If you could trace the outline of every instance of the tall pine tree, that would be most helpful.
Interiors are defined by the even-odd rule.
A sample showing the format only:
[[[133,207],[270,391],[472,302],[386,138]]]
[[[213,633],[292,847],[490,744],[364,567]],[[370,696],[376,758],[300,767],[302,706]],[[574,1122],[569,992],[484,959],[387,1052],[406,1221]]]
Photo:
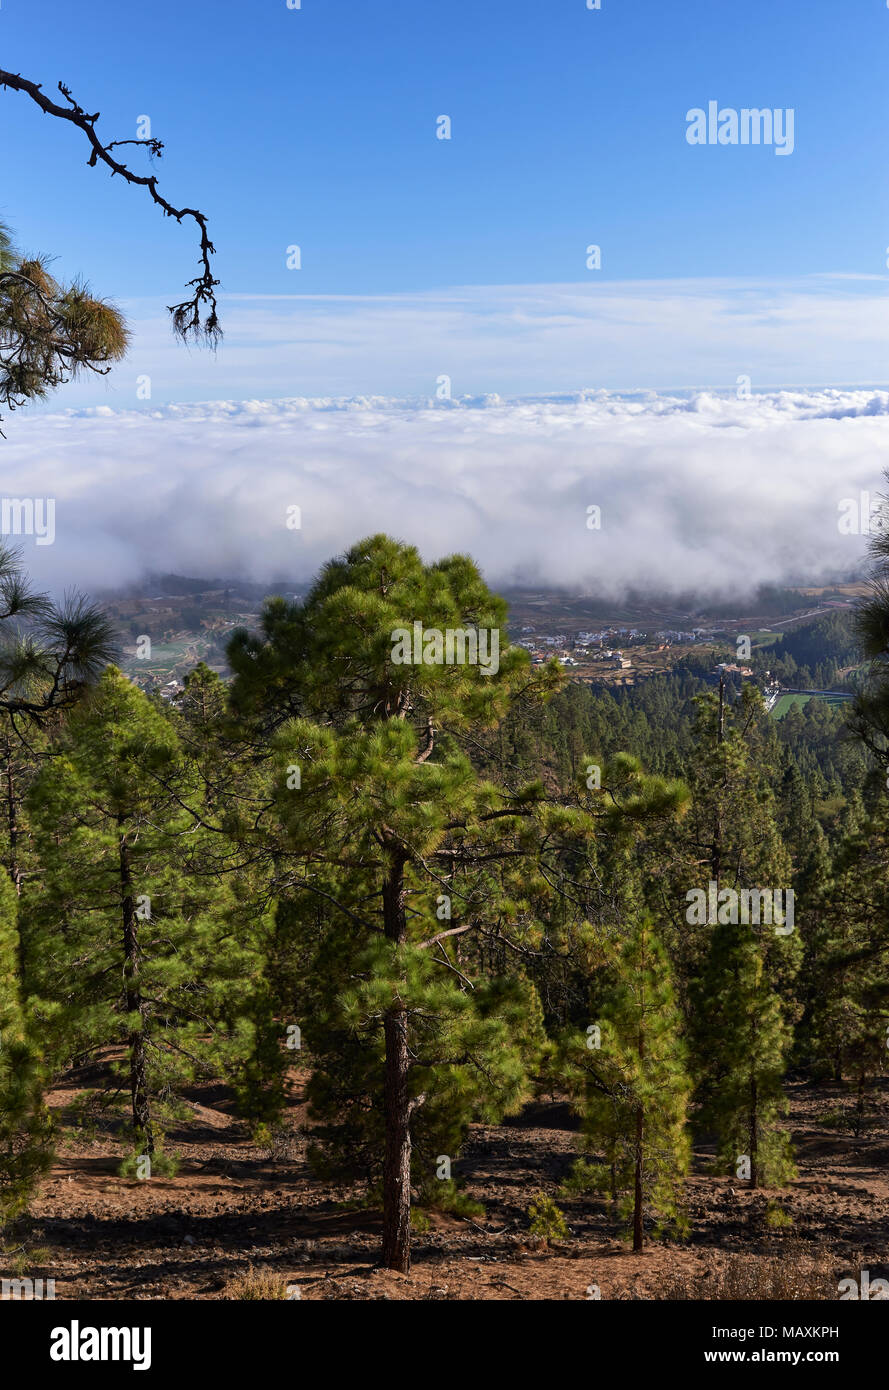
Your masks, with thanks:
[[[581,1161],[569,1182],[568,1190],[581,1190],[588,1185],[610,1188],[632,1233],[634,1252],[644,1248],[646,1209],[655,1214],[657,1231],[671,1228],[683,1234],[688,1227],[682,1204],[684,1182],[691,1158],[686,1118],[691,1089],[682,1037],[682,1016],[676,1001],[669,958],[654,931],[651,921],[643,915],[631,926],[613,961],[614,980],[597,1010],[597,1021],[590,1030],[572,1037],[565,1049],[566,1078],[579,1106],[586,1145],[604,1155],[604,1166]]]
[[[201,840],[187,802],[198,795],[170,720],[112,666],[105,672],[91,699],[71,716],[57,756],[36,781],[29,801],[42,865],[41,890],[30,905],[27,924],[28,985],[58,1066],[74,1055],[85,1057],[111,1050],[114,1070],[129,1093],[133,1149],[160,1162],[163,1130],[182,1088],[199,1076],[218,1076],[239,1057],[245,1043],[237,1005],[245,989],[250,956],[231,928],[225,886],[201,858]]]

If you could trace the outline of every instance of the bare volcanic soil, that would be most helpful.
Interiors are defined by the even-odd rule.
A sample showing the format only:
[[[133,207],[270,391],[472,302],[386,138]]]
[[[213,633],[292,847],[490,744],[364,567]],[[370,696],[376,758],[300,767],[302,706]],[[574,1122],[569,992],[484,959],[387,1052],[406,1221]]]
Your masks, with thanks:
[[[750,1192],[742,1183],[707,1173],[712,1147],[698,1145],[687,1197],[692,1233],[687,1241],[654,1241],[638,1256],[630,1252],[610,1203],[595,1196],[562,1199],[557,1192],[579,1150],[576,1122],[566,1103],[534,1103],[509,1124],[473,1127],[455,1171],[466,1193],[485,1206],[485,1215],[472,1220],[431,1212],[414,1236],[414,1268],[407,1278],[376,1269],[381,1213],[361,1206],[361,1192],[315,1180],[304,1159],[309,1134],[298,1076],[284,1129],[272,1150],[256,1148],[223,1087],[205,1087],[190,1093],[191,1120],[169,1136],[167,1150],[179,1156],[178,1174],[141,1181],[118,1176],[123,1150],[110,1133],[91,1138],[66,1126],[57,1161],[34,1201],[18,1259],[26,1274],[55,1278],[59,1299],[223,1299],[243,1296],[243,1285],[271,1296],[310,1299],[466,1300],[501,1299],[837,1298],[837,1280],[867,1267],[872,1279],[889,1274],[889,1084],[876,1092],[860,1138],[853,1135],[854,1101],[843,1086],[790,1083],[788,1090],[799,1177],[781,1192]],[[540,1189],[555,1196],[567,1219],[570,1238],[549,1246],[529,1233],[528,1205]],[[64,1123],[83,1083],[76,1075],[49,1096],[51,1108]],[[17,1255],[8,1245],[5,1266]]]

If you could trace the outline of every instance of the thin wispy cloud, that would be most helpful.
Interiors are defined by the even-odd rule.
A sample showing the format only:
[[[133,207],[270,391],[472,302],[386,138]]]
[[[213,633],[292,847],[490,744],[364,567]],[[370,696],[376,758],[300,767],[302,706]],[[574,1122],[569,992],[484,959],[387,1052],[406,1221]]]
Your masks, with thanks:
[[[218,356],[174,346],[164,305],[135,302],[127,306],[134,331],[134,344],[125,364],[106,378],[89,378],[66,389],[65,403],[133,406],[148,376],[154,401],[335,395],[434,396],[440,376],[449,376],[454,394],[479,395],[574,391],[590,388],[668,390],[732,386],[744,375],[760,390],[789,385],[844,385],[873,382],[885,354],[886,295],[889,277],[810,276],[793,281],[699,280],[617,282],[590,275],[588,282],[561,285],[473,286],[421,293],[366,296],[239,295],[221,299],[226,337]]]

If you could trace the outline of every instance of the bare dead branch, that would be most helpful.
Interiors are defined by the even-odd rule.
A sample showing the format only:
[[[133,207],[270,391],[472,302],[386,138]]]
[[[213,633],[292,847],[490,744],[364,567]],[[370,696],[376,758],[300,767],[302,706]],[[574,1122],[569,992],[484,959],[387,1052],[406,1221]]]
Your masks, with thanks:
[[[434,936],[425,940],[417,945],[415,949],[420,950],[425,949],[442,941],[443,939],[463,934],[474,929],[476,923],[471,923],[463,926],[442,931]]]
[[[122,145],[132,143],[148,145],[150,154],[160,155],[163,146],[161,141],[113,141],[104,145],[94,130],[101,113],[88,114],[73,98],[70,89],[60,82],[58,88],[68,105],[60,105],[45,95],[40,85],[13,73],[0,69],[0,87],[27,94],[44,113],[69,122],[84,132],[92,149],[87,164],[93,168],[100,162],[129,183],[147,188],[152,199],[164,213],[180,223],[186,218],[193,219],[200,232],[200,275],[187,283],[186,288],[193,291],[190,297],[168,308],[172,316],[174,331],[184,341],[200,341],[216,347],[222,335],[218,316],[215,290],[219,282],[213,275],[211,259],[216,250],[210,238],[205,214],[190,207],[177,208],[159,192],[156,174],[140,175],[116,158],[110,151]]]

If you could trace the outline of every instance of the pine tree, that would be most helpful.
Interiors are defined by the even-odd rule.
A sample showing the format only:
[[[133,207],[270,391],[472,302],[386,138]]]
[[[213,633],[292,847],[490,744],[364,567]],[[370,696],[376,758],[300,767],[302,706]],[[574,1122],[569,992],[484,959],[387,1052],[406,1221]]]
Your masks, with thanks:
[[[24,1210],[35,1184],[50,1166],[52,1154],[52,1124],[43,1102],[44,1071],[40,1052],[33,1030],[29,1029],[19,990],[18,965],[17,895],[10,879],[0,871],[0,1228]]]
[[[507,646],[504,603],[489,592],[471,561],[459,556],[426,567],[415,550],[377,535],[325,568],[303,604],[268,604],[261,639],[237,635],[228,653],[236,673],[233,710],[273,735],[278,872],[289,893],[318,899],[319,917],[305,925],[318,933],[305,992],[306,1034],[314,1061],[312,1103],[341,1149],[372,1155],[382,1137],[383,1261],[390,1268],[409,1269],[411,1186],[427,1180],[429,1159],[453,1156],[469,1115],[493,1115],[520,1103],[533,1039],[521,1021],[535,1015],[534,989],[525,977],[490,979],[460,937],[494,935],[518,914],[494,867],[529,854],[543,791],[537,786],[512,795],[479,777],[463,747],[501,719],[517,686],[531,684],[526,653]],[[443,643],[447,634],[459,633],[497,661],[448,660]],[[405,660],[404,633],[412,638],[420,628],[421,650]]]
[[[707,1045],[699,1041],[700,1007],[695,1002],[695,984],[709,966],[716,918],[729,920],[729,902],[734,896],[740,918],[742,902],[757,919],[761,916],[777,930],[763,931],[758,937],[769,987],[778,994],[787,1022],[796,1022],[801,1013],[797,984],[803,951],[802,936],[796,919],[793,865],[779,829],[775,797],[769,783],[762,700],[758,691],[745,687],[739,701],[731,705],[722,691],[698,697],[694,732],[698,750],[685,767],[692,799],[691,808],[675,831],[652,835],[645,868],[646,898],[662,912],[667,929],[664,937],[677,971],[677,986],[688,1023],[693,1073],[699,1075],[708,1062]]]
[[[211,832],[201,840],[202,873],[213,873],[227,885],[231,930],[252,956],[247,993],[240,1001],[240,1024],[251,1041],[234,1080],[239,1115],[265,1130],[280,1119],[290,1088],[288,1069],[294,1053],[287,1048],[295,1042],[293,1013],[298,969],[304,967],[291,926],[290,899],[276,900],[276,847],[262,844],[252,832],[269,805],[267,786],[259,770],[264,750],[251,740],[250,732],[231,716],[226,683],[202,661],[188,674],[172,715],[193,788],[187,803],[196,825]],[[241,848],[249,841],[251,853],[244,855]]]
[[[114,631],[105,614],[75,593],[58,606],[32,588],[17,550],[0,541],[0,712],[9,731],[11,719],[16,725],[10,730],[20,738],[23,730],[46,722],[55,712],[73,707],[114,654]]]
[[[25,810],[27,794],[42,763],[48,755],[49,743],[47,730],[35,724],[22,728],[8,716],[0,715],[0,862],[8,874],[18,897],[36,868],[30,831]]]
[[[856,1097],[853,1127],[857,1135],[862,1129],[868,1092],[875,1078],[886,1073],[889,1020],[889,891],[886,872],[889,867],[889,813],[884,803],[878,803],[860,829],[841,842],[831,872],[811,888],[814,923],[807,968],[812,982],[804,1025],[807,1058],[817,1071],[829,1068],[837,1082],[849,1079]]]
[[[717,1134],[717,1164],[725,1171],[749,1179],[751,1187],[783,1185],[794,1173],[789,1136],[782,1122],[788,1108],[782,1084],[793,1033],[785,1020],[781,1001],[769,982],[766,947],[755,925],[727,922],[715,926],[707,962],[693,994],[696,1021],[695,1038],[702,1123]]]
[[[308,1095],[334,1163],[346,1158],[381,1183],[384,1206],[384,1263],[407,1271],[411,1186],[430,1192],[439,1158],[455,1159],[469,1118],[493,1120],[518,1105],[525,1093],[527,1066],[537,1041],[531,1023],[537,1008],[532,985],[521,977],[488,979],[479,958],[456,954],[457,942],[468,933],[490,934],[519,913],[490,866],[502,856],[519,855],[525,817],[535,804],[511,805],[507,796],[479,780],[465,755],[443,741],[436,760],[421,761],[415,730],[404,721],[384,720],[366,727],[354,723],[336,734],[296,720],[279,734],[279,808],[286,852],[308,861],[298,885],[327,905],[300,1003],[314,1068]],[[299,789],[291,788],[295,758],[303,765]],[[317,931],[319,918],[309,916],[306,930]]]
[[[456,1153],[469,1119],[499,1115],[518,1105],[543,1046],[538,990],[564,987],[593,929],[581,916],[587,903],[608,916],[610,895],[597,881],[589,852],[599,829],[675,816],[685,796],[678,786],[643,777],[634,759],[614,759],[601,790],[592,790],[585,770],[580,792],[558,794],[504,766],[497,730],[512,708],[534,709],[559,683],[555,665],[533,678],[526,653],[507,644],[504,602],[489,591],[470,559],[458,555],[426,567],[414,549],[376,535],[325,567],[303,604],[269,603],[258,638],[237,633],[228,651],[236,677],[231,704],[258,759],[265,743],[273,812],[246,841],[259,854],[263,841],[275,865],[276,921],[306,966],[298,1004],[314,1069],[308,1090],[328,1160],[380,1178],[384,1213],[383,1262],[395,1269],[409,1268],[411,1188],[429,1197],[431,1170]],[[451,658],[446,644],[456,637],[480,657],[497,652],[497,660]]]
[[[784,841],[792,855],[794,864],[798,871],[805,872],[808,867],[818,825],[814,812],[812,795],[795,761],[790,757],[781,785],[780,798],[781,814],[780,818]]]
[[[680,1011],[677,1007],[669,959],[646,916],[636,920],[622,943],[613,966],[615,979],[598,1009],[594,1030],[571,1037],[565,1048],[566,1078],[581,1111],[583,1133],[587,1148],[604,1154],[604,1166],[581,1161],[568,1185],[568,1191],[607,1184],[630,1228],[635,1252],[644,1248],[644,1212],[650,1208],[656,1216],[656,1230],[673,1229],[683,1233],[688,1227],[682,1207],[683,1184],[690,1164],[690,1146],[686,1126],[690,1091]]]
[[[677,973],[702,1120],[716,1132],[719,1164],[733,1173],[740,1159],[750,1163],[752,1183],[781,1180],[791,1170],[787,1137],[779,1123],[786,1107],[781,1084],[792,1035],[790,1026],[801,1015],[797,982],[803,947],[795,910],[792,863],[780,833],[767,762],[769,734],[759,692],[746,686],[734,703],[721,682],[719,692],[697,697],[696,753],[686,768],[693,805],[671,840],[653,837],[654,865],[646,864],[647,897],[661,906],[672,925],[667,939]]]
[[[62,285],[48,272],[49,258],[25,257],[15,252],[8,229],[0,224],[0,400],[13,409],[32,399],[41,399],[81,370],[106,371],[126,354],[129,335],[120,312],[112,305],[94,297],[83,284]]]
[[[28,959],[34,962],[28,982],[57,1066],[68,1056],[91,1056],[109,1047],[119,1059],[113,1068],[129,1091],[134,1151],[161,1161],[163,1127],[176,1108],[175,1097],[197,1076],[218,1076],[241,1055],[245,1040],[237,1017],[251,958],[230,927],[228,898],[212,864],[206,866],[188,802],[200,796],[182,759],[173,724],[112,666],[106,671],[89,702],[71,716],[57,756],[35,783],[29,802],[42,866],[42,886],[28,910]]]
[[[0,815],[0,1113],[0,1223],[23,1210],[36,1181],[50,1167],[52,1148],[52,1126],[42,1098],[46,1075],[40,1019],[32,1016],[23,999],[24,976],[28,963],[20,928],[20,898],[36,868],[24,807],[25,796],[47,745],[46,728],[56,723],[60,712],[71,708],[89,688],[113,650],[113,633],[104,615],[75,594],[58,607],[31,587],[16,549],[0,543],[0,765],[2,808]],[[0,231],[0,268],[10,269],[11,247]]]

